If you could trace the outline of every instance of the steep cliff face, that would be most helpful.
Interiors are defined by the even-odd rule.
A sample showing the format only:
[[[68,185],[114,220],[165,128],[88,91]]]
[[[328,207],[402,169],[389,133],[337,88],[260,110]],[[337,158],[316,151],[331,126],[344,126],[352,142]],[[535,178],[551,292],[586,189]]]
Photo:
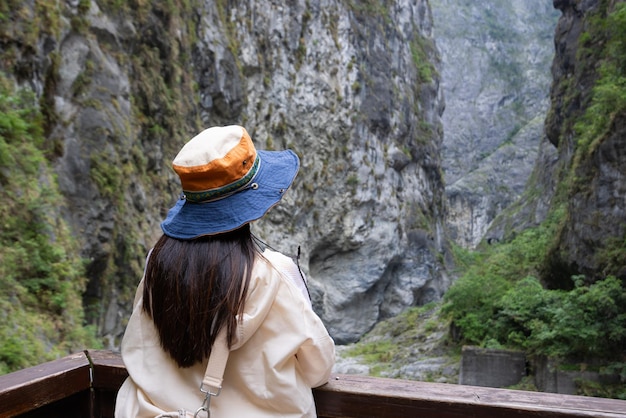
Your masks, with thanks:
[[[469,2],[457,0],[431,0],[436,40],[442,55],[442,85],[446,101],[446,110],[443,115],[444,135],[442,157],[449,208],[448,221],[451,235],[458,244],[473,249],[484,237],[490,224],[496,216],[520,196],[536,160],[539,144],[543,135],[543,122],[548,105],[549,88],[551,80],[549,69],[554,53],[554,30],[559,13],[554,9],[550,0],[526,2],[513,2],[501,0],[485,0]]]
[[[440,267],[445,241],[442,231],[443,198],[439,156],[443,103],[439,92],[438,57],[432,37],[432,19],[427,1],[369,2],[363,3],[326,1],[286,3],[249,2],[224,10],[207,1],[199,27],[200,38],[194,56],[196,74],[214,74],[217,81],[200,85],[201,116],[205,124],[243,122],[262,149],[293,147],[301,157],[302,167],[294,187],[283,203],[255,228],[270,245],[293,255],[299,245],[302,251],[301,263],[309,277],[314,304],[338,342],[354,341],[381,318],[398,313],[404,307],[438,298],[448,283]]]
[[[141,276],[145,254],[157,237],[160,222],[177,189],[168,161],[185,136],[197,130],[192,79],[186,72],[192,37],[187,20],[193,12],[190,8],[160,5],[138,7],[132,13],[111,2],[69,2],[60,10],[50,9],[48,13],[59,13],[58,31],[45,36],[48,47],[29,59],[37,60],[43,69],[30,75],[29,82],[47,85],[41,99],[48,104],[52,117],[47,128],[49,141],[54,144],[56,153],[50,160],[58,176],[59,187],[66,200],[63,217],[69,221],[80,242],[82,256],[86,261],[87,288],[84,299],[89,320],[97,324],[101,335],[109,340],[108,345],[115,346],[123,330],[136,284]]]
[[[556,53],[552,67],[553,81],[550,97],[551,105],[545,123],[547,137],[541,153],[523,199],[503,217],[494,222],[492,234],[510,237],[521,229],[545,220],[548,215],[558,228],[540,273],[546,285],[556,288],[568,288],[572,286],[571,275],[584,275],[589,283],[612,274],[626,280],[624,238],[626,231],[626,199],[624,153],[626,145],[626,92],[624,88],[626,53],[623,42],[626,31],[626,6],[623,1],[575,1],[555,0],[554,4],[562,13],[557,26],[555,39]]]
[[[88,283],[85,301],[88,316],[113,348],[118,345],[146,253],[160,233],[159,223],[181,192],[169,164],[184,141],[208,125],[238,123],[247,127],[259,149],[294,148],[303,162],[297,181],[283,203],[252,228],[269,245],[292,255],[301,246],[300,264],[308,275],[314,304],[338,342],[354,341],[381,318],[396,314],[407,306],[438,299],[449,284],[443,268],[447,255],[443,232],[444,197],[440,162],[442,98],[439,86],[439,58],[432,36],[432,17],[427,0],[376,2],[329,1],[311,2],[302,0],[283,3],[268,1],[119,3],[114,1],[72,1],[43,7],[40,3],[16,5],[10,30],[3,32],[5,58],[2,72],[17,86],[36,91],[47,119],[45,125],[50,164],[54,167],[66,203],[62,211],[82,249]],[[30,27],[27,20],[41,15],[55,24]],[[21,39],[28,30],[29,44]]]
[[[567,187],[568,195],[565,202],[557,196],[555,200],[564,205],[567,215],[545,271],[545,280],[553,286],[571,285],[567,273],[584,274],[592,281],[612,273],[626,281],[626,260],[624,256],[626,229],[626,167],[624,163],[626,156],[626,51],[623,40],[626,35],[626,6],[623,1],[555,1],[555,6],[562,10],[563,16],[557,29],[557,55],[553,67],[554,83],[551,94],[552,107],[546,122],[546,130],[551,143],[558,147],[562,171],[556,173]],[[581,120],[576,118],[582,112]]]

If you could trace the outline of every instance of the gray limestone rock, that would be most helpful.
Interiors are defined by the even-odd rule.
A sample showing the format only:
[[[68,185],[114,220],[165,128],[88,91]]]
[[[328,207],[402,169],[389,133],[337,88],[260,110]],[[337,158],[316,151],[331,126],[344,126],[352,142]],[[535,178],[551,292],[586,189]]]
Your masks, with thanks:
[[[518,198],[534,165],[536,154],[543,136],[543,119],[547,110],[550,81],[550,64],[554,55],[553,36],[559,13],[549,0],[525,1],[488,0],[469,2],[454,0],[432,0],[435,37],[442,56],[442,87],[446,100],[446,109],[443,115],[444,137],[442,152],[442,162],[450,208],[447,221],[453,239],[462,247],[473,248],[484,239],[490,224],[500,212]]]

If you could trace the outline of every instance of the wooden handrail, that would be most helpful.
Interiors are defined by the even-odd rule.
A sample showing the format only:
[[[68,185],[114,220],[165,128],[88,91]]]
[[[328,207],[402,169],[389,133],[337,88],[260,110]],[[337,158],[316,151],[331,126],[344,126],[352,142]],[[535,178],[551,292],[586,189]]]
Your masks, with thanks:
[[[90,364],[85,353],[78,353],[64,358],[21,370],[5,375],[0,376],[0,417],[13,417],[36,410],[45,406],[73,396],[90,388]]]
[[[558,418],[582,417],[613,418],[626,418],[626,401],[610,399],[447,384],[443,384],[353,375],[333,375],[328,384],[313,390],[319,418],[358,417],[392,417],[449,418],[472,417],[495,418],[527,417]],[[70,416],[99,418],[112,417],[116,392],[127,375],[119,354],[102,350],[80,353],[9,374],[0,377],[0,418],[18,416],[24,418],[45,417],[49,418]]]
[[[320,417],[402,417],[453,418],[470,417],[493,418],[530,417],[626,417],[626,401],[611,399],[503,389],[450,384],[424,382],[351,375],[337,375],[326,385],[314,391]]]

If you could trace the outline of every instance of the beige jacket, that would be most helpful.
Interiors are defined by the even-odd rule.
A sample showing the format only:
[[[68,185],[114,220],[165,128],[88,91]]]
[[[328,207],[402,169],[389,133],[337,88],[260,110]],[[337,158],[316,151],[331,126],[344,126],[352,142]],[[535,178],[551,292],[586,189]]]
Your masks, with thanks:
[[[285,417],[316,417],[311,388],[327,383],[335,357],[334,343],[318,316],[313,312],[310,302],[296,282],[301,280],[297,267],[291,259],[279,253],[267,250],[255,261],[242,322],[238,327],[237,338],[231,350],[224,375],[223,387],[219,396],[211,398],[210,409],[212,418]],[[142,308],[143,279],[137,289],[133,311],[122,342],[122,357],[129,374],[118,394],[115,413],[116,418],[154,417],[164,412],[184,409],[193,415],[205,398],[199,389],[206,367],[206,362],[182,369],[161,349],[158,336],[151,319],[147,317]]]

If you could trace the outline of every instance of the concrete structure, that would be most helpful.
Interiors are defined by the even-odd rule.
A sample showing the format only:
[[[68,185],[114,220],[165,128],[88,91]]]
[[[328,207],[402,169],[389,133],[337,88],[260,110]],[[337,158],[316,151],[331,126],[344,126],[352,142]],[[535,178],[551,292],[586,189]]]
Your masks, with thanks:
[[[512,386],[520,382],[522,378],[527,375],[526,358],[524,353],[515,351],[491,349],[487,349],[471,346],[464,346],[462,350],[462,355],[459,378],[459,384],[499,388],[503,388]]]

